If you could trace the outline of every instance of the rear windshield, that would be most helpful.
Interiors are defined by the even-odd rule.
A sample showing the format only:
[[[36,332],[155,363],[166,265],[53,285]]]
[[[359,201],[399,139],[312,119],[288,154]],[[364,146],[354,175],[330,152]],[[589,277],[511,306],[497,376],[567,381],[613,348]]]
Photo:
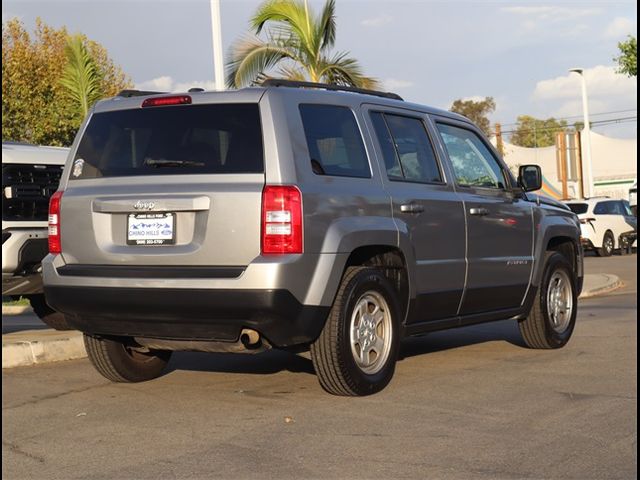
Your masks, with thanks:
[[[213,173],[262,173],[264,169],[262,136],[258,104],[219,104],[215,105],[199,105],[152,107],[93,114],[74,157],[70,179],[76,179],[121,176]]]
[[[584,214],[588,211],[588,204],[582,203],[570,203],[566,205],[571,209],[571,211],[577,215]]]

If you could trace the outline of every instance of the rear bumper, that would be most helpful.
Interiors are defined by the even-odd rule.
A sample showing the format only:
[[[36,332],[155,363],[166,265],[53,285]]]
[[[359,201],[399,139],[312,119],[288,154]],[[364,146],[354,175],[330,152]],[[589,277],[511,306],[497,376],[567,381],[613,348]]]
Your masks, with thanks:
[[[310,343],[316,339],[323,327],[330,307],[301,305],[291,293],[285,290],[234,290],[111,288],[45,286],[46,301],[56,310],[65,314],[69,323],[80,331],[92,334],[158,338],[177,340],[203,340],[230,342],[238,341],[242,328],[251,328],[261,333],[274,347],[286,347]]]
[[[286,347],[310,343],[318,337],[324,325],[347,258],[347,254],[305,254],[270,258],[260,258],[245,267],[130,266],[126,264],[108,266],[67,264],[61,255],[48,255],[43,262],[44,288],[47,301],[53,308],[65,314],[70,324],[84,333],[184,340],[237,341],[243,328],[257,330],[273,347]]]
[[[24,295],[42,293],[41,262],[48,252],[47,230],[40,228],[16,228],[3,230],[2,259],[2,295]]]

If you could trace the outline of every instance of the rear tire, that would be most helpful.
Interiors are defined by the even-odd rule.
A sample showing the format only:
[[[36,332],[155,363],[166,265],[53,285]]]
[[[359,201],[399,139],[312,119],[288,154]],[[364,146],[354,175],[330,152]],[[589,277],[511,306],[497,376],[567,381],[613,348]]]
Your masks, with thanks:
[[[146,381],[160,376],[171,356],[172,351],[152,351],[145,353],[134,350],[121,341],[103,338],[98,338],[85,334],[84,339],[85,346],[89,359],[97,371],[103,376],[113,382],[121,383]]]
[[[529,348],[542,349],[553,349],[563,347],[569,340],[574,329],[577,313],[577,300],[575,276],[570,263],[563,255],[557,252],[547,252],[543,277],[532,308],[527,318],[519,322],[519,328],[525,342]]]
[[[615,241],[613,233],[610,231],[606,231],[602,243],[602,247],[596,250],[597,254],[602,257],[607,257],[611,256],[615,248]]]
[[[383,389],[390,381],[394,373],[399,346],[400,325],[397,295],[387,278],[377,269],[366,267],[349,267],[344,275],[327,321],[319,337],[311,346],[311,357],[321,386],[328,392],[335,395],[350,396],[361,396],[373,394]]]
[[[28,297],[32,308],[35,314],[48,326],[57,330],[73,330],[73,327],[70,326],[63,314],[52,309],[46,302],[44,294],[37,295],[32,295]]]

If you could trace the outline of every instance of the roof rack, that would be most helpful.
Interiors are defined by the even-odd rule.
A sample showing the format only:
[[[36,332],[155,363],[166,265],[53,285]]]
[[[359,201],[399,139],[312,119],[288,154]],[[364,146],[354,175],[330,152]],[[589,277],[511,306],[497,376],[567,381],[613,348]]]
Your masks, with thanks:
[[[404,99],[395,93],[389,92],[384,92],[347,86],[311,82],[280,79],[267,79],[261,83],[261,86],[268,87],[280,87],[303,88],[316,88],[335,91],[344,91],[370,95],[392,99],[403,101]]]
[[[128,98],[140,96],[144,96],[169,93],[168,92],[150,91],[146,91],[130,89],[126,89],[119,92],[116,96],[121,97]]]

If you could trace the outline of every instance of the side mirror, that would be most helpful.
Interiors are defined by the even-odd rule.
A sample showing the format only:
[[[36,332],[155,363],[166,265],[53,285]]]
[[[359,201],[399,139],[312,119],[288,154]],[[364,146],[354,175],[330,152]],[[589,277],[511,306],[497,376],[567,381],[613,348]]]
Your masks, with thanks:
[[[538,190],[542,188],[542,173],[541,168],[537,165],[524,165],[519,167],[518,185],[526,192]]]

